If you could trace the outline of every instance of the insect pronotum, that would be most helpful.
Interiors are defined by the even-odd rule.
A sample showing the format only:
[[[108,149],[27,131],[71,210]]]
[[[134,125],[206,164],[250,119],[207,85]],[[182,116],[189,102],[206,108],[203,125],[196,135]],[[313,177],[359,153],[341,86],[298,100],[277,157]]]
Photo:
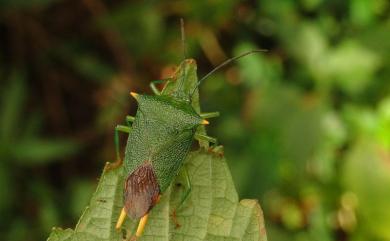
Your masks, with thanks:
[[[124,187],[124,204],[115,228],[120,229],[127,215],[133,219],[140,219],[135,238],[140,237],[148,219],[149,212],[157,203],[164,192],[176,177],[183,163],[189,152],[194,139],[215,143],[217,139],[196,132],[200,126],[210,124],[206,119],[219,116],[219,112],[199,113],[199,109],[193,103],[193,97],[200,84],[213,73],[224,66],[237,59],[253,53],[261,52],[265,50],[252,50],[225,61],[198,81],[196,77],[196,62],[192,59],[185,59],[179,66],[172,78],[167,81],[161,93],[156,87],[154,81],[150,84],[155,95],[147,95],[131,92],[131,96],[135,98],[138,104],[138,108],[135,117],[130,116],[126,117],[127,126],[119,125],[115,127],[115,137],[117,161],[108,167],[113,168],[123,164],[126,177]],[[128,134],[124,162],[120,159],[119,144],[119,132],[124,132]],[[182,37],[184,43],[184,34],[182,26]]]

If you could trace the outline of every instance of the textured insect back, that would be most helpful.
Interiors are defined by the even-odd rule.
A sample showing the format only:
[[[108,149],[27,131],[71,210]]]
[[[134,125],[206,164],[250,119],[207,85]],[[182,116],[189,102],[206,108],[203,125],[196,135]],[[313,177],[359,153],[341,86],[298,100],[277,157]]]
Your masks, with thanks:
[[[167,95],[184,100],[190,102],[195,111],[199,114],[201,113],[199,97],[199,93],[198,89],[194,90],[198,84],[197,69],[196,61],[193,59],[185,59],[179,66],[173,77],[166,83],[161,93],[163,95]],[[206,130],[204,125],[198,127],[196,132],[197,134],[206,135]],[[207,148],[209,147],[209,141],[200,140],[199,142],[200,146]]]
[[[124,167],[125,165],[125,172],[129,175],[129,178],[133,178],[130,174],[138,170],[147,160],[151,162],[159,184],[161,193],[165,191],[177,173],[191,146],[196,129],[204,121],[196,112],[189,102],[179,99],[169,95],[137,95],[138,109],[132,131],[129,135],[127,146],[132,148],[126,148]]]

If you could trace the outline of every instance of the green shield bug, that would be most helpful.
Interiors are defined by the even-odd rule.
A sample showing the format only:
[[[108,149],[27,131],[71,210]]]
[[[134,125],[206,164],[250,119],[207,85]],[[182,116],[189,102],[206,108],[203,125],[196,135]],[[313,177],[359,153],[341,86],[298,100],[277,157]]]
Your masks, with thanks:
[[[189,152],[194,139],[208,143],[217,141],[213,138],[202,134],[197,129],[210,123],[205,119],[218,116],[219,112],[200,113],[198,100],[197,91],[199,84],[217,70],[231,62],[237,59],[264,50],[253,50],[227,60],[213,70],[198,81],[196,75],[196,62],[192,59],[185,59],[179,66],[173,77],[167,81],[161,93],[152,81],[151,87],[155,95],[148,95],[131,93],[138,103],[138,107],[135,117],[126,116],[127,126],[118,125],[115,130],[115,137],[117,162],[108,167],[113,168],[123,163],[125,172],[124,195],[124,204],[116,225],[116,229],[120,228],[126,216],[135,219],[140,219],[135,238],[141,235],[146,224],[149,212],[158,201],[160,197],[176,177],[183,163]],[[119,149],[119,132],[124,132],[128,134],[124,162],[121,161]],[[182,201],[188,196],[187,192]]]

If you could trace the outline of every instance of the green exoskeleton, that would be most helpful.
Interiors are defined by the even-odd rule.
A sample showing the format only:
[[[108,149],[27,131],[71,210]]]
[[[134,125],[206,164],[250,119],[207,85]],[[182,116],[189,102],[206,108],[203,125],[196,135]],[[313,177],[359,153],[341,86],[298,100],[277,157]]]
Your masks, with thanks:
[[[215,143],[216,139],[205,135],[204,126],[209,123],[206,119],[218,116],[219,112],[200,113],[198,94],[198,87],[201,81],[221,67],[236,59],[257,51],[251,51],[226,61],[205,76],[202,80],[198,81],[196,75],[196,62],[192,59],[187,59],[182,62],[172,78],[168,79],[162,91],[158,90],[152,81],[151,87],[155,95],[138,94],[131,92],[132,96],[137,100],[138,108],[135,117],[127,116],[127,126],[120,125],[116,127],[115,136],[117,158],[118,162],[112,166],[122,164],[119,151],[119,141],[118,132],[128,133],[128,137],[123,165],[126,177],[124,187],[124,205],[117,223],[116,228],[120,228],[126,216],[136,219],[141,219],[134,237],[139,237],[142,233],[148,217],[149,212],[158,201],[160,197],[176,177],[183,163],[189,152],[194,139],[199,140],[200,145],[207,146],[209,142]]]

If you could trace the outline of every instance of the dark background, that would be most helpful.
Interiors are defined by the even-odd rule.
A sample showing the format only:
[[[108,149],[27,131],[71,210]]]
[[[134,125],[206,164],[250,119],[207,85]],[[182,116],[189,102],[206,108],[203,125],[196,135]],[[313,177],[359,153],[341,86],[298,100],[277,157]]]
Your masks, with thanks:
[[[73,227],[92,194],[105,162],[114,160],[113,127],[124,122],[125,114],[135,114],[136,104],[129,96],[130,91],[151,93],[148,87],[150,81],[168,77],[184,57],[180,37],[180,17],[185,19],[187,55],[198,61],[199,76],[203,76],[227,58],[252,49],[269,49],[267,53],[246,57],[216,73],[200,87],[203,111],[221,111],[221,117],[210,120],[209,134],[216,137],[223,144],[240,198],[258,198],[264,210],[269,240],[355,240],[389,240],[390,235],[390,5],[388,0],[323,0],[243,1],[221,0],[156,1],[48,0],[0,0],[0,236],[2,240],[16,241],[45,240],[53,226]]]

